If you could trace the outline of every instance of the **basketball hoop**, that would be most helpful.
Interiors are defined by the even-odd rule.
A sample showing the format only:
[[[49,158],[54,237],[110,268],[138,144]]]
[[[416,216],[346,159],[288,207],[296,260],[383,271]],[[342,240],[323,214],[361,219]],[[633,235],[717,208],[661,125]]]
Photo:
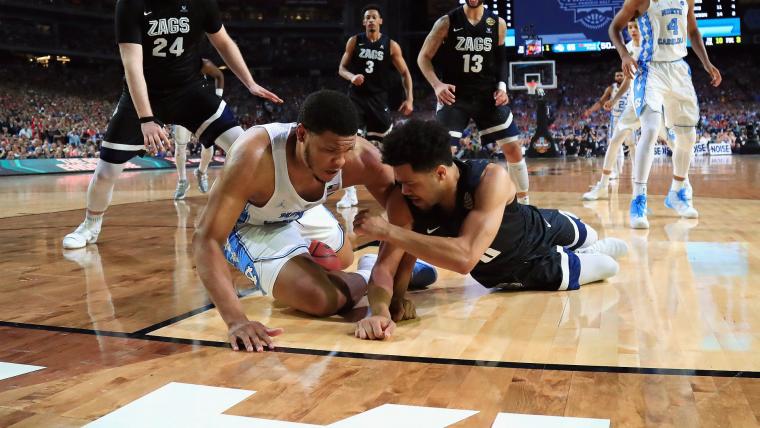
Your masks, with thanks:
[[[536,81],[529,81],[531,82],[526,82],[527,91],[529,95],[535,95],[538,86],[538,82]]]

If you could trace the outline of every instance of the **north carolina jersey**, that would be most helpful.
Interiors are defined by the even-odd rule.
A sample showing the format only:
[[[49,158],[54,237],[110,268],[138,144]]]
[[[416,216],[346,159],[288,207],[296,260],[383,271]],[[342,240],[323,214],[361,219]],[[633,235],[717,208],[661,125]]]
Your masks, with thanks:
[[[638,62],[672,62],[687,56],[687,23],[688,3],[684,0],[650,0],[649,9],[638,18],[638,23],[642,39],[642,50]]]
[[[442,54],[442,58],[436,62],[443,82],[456,86],[458,95],[464,90],[495,90],[499,79],[496,50],[498,50],[499,20],[497,15],[486,9],[481,19],[475,26],[468,21],[463,6],[448,13],[449,27],[447,37],[439,50]]]
[[[353,52],[349,66],[349,71],[355,74],[362,74],[364,77],[364,83],[360,86],[350,85],[350,90],[362,94],[384,92],[388,90],[391,82],[392,65],[391,52],[391,40],[387,35],[383,35],[377,40],[373,42],[367,37],[366,33],[361,33],[356,35],[356,45]]]
[[[143,70],[149,92],[160,92],[169,91],[202,81],[200,70],[201,64],[200,52],[205,33],[213,34],[219,31],[222,26],[216,0],[118,0],[116,6],[115,22],[116,26],[116,39],[118,43],[133,43],[142,45],[143,55]]]
[[[266,130],[269,136],[275,175],[275,190],[268,202],[260,208],[249,202],[237,222],[258,225],[293,222],[300,219],[306,210],[324,203],[328,196],[341,188],[342,180],[341,170],[330,182],[326,183],[322,197],[314,201],[307,201],[300,196],[291,183],[288,171],[286,147],[291,131],[296,127],[296,123],[273,123],[259,126]]]
[[[620,116],[624,111],[628,101],[628,94],[625,94],[612,106],[611,113],[614,116]],[[610,99],[612,99],[616,96],[620,89],[620,87],[616,81],[611,87],[612,88],[611,92]]]

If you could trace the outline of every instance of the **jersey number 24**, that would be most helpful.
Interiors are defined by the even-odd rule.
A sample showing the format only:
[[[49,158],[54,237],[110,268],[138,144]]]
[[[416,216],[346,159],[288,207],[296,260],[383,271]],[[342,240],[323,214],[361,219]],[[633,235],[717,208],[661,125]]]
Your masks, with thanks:
[[[168,43],[167,39],[163,38],[157,38],[154,42],[154,47],[152,51],[153,56],[158,57],[166,57],[167,53],[163,51],[166,47]],[[178,57],[184,52],[183,45],[183,37],[177,37],[171,45],[168,50],[169,53],[173,54]]]

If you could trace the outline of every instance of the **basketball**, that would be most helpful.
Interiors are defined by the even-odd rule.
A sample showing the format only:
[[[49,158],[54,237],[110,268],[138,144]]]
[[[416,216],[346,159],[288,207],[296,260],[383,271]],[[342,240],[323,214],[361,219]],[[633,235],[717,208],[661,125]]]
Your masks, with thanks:
[[[312,241],[309,247],[309,253],[317,264],[330,271],[335,270],[341,270],[341,262],[332,248],[323,242],[317,241]]]

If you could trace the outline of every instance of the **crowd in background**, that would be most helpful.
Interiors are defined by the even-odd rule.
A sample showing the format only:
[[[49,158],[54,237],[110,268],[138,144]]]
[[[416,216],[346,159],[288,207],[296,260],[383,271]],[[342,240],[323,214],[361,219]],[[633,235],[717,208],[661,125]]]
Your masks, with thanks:
[[[37,63],[15,62],[0,66],[0,159],[66,158],[97,157],[99,147],[122,87],[122,70],[118,65],[64,66],[59,64],[44,68]],[[609,135],[609,113],[602,109],[584,118],[583,111],[592,105],[612,81],[615,65],[610,61],[558,63],[557,70],[559,85],[557,89],[547,91],[546,99],[552,120],[550,130],[561,154],[597,155],[604,153]],[[754,59],[736,59],[723,61],[719,58],[714,61],[720,65],[725,80],[719,88],[710,87],[706,74],[696,64],[692,64],[694,80],[701,107],[700,134],[711,142],[729,142],[737,153],[749,142],[756,140],[760,121],[758,114],[760,94],[746,71],[755,68]],[[348,84],[334,73],[314,70],[303,70],[284,74],[266,73],[256,79],[286,101],[283,105],[275,105],[253,97],[231,73],[227,72],[225,98],[243,127],[275,121],[295,121],[302,102],[309,93],[322,88],[345,90]],[[515,120],[526,142],[535,133],[536,97],[522,92],[511,92],[511,105]],[[476,127],[472,124],[465,133],[458,153],[459,157],[486,157],[498,155],[499,147],[482,147]],[[415,84],[415,116],[426,119],[435,117],[435,97],[426,81],[418,80]],[[196,154],[201,148],[193,143],[190,154]],[[311,57],[319,57],[319,51],[309,48]],[[302,46],[278,48],[302,50]],[[340,48],[330,46],[331,51],[341,52]],[[170,153],[151,153],[156,156],[166,156]]]

